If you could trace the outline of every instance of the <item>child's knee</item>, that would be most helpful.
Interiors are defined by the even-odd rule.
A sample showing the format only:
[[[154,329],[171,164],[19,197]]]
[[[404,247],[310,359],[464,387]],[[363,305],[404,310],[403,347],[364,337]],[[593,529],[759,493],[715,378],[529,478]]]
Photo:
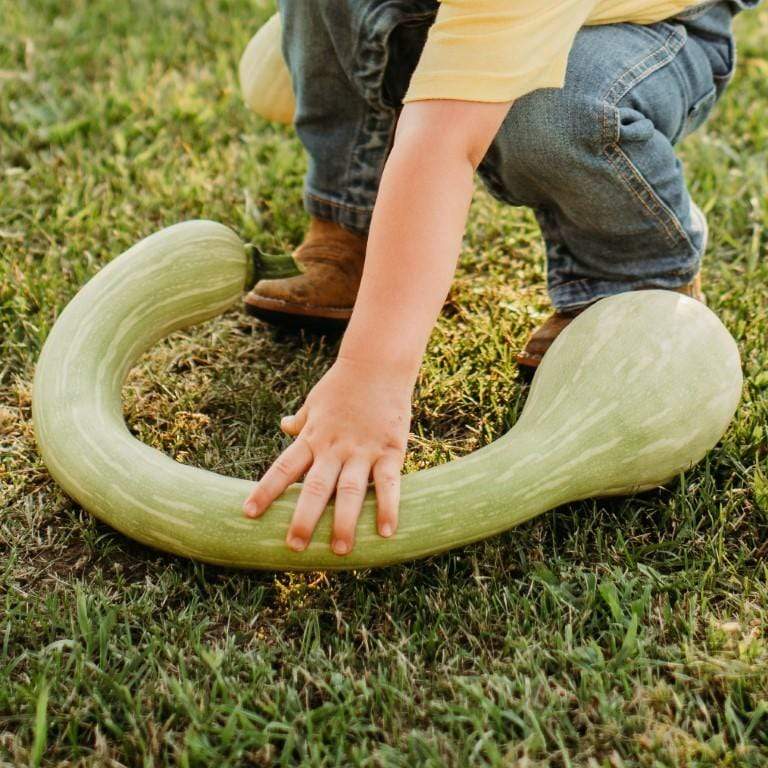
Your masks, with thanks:
[[[601,151],[605,141],[602,106],[598,98],[589,94],[565,90],[541,89],[521,98],[511,109],[504,129],[517,138],[523,147],[521,152],[533,159],[534,164],[545,173],[555,171],[559,174],[571,168],[577,168],[592,156]]]
[[[513,204],[536,206],[547,200],[555,199],[570,188],[577,188],[594,172],[605,143],[600,101],[597,97],[563,90],[541,89],[524,96],[512,106],[487,154],[481,169],[497,196]]]

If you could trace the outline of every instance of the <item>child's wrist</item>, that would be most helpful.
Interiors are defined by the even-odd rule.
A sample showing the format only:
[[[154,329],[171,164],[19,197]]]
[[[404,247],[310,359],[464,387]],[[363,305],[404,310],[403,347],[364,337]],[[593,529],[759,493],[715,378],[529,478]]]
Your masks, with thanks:
[[[425,345],[415,334],[391,328],[387,332],[387,325],[380,322],[380,316],[375,323],[364,322],[365,318],[356,317],[353,311],[353,317],[341,342],[338,357],[377,371],[377,375],[396,381],[408,381],[412,387],[415,383],[422,361]]]
[[[421,364],[422,356],[404,352],[399,352],[393,355],[382,354],[374,342],[363,349],[357,349],[352,345],[346,346],[342,343],[337,359],[338,361],[367,371],[396,385],[410,387],[414,386]]]

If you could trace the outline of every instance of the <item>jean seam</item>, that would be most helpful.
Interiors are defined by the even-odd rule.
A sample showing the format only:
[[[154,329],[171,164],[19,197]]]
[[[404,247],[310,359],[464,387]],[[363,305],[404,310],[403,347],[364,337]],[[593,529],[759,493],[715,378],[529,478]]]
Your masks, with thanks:
[[[326,196],[322,196],[305,190],[305,196],[308,198],[330,206],[348,209],[361,213],[368,213],[372,211],[372,207],[357,206],[357,205],[342,202]]]
[[[694,248],[680,221],[674,212],[659,196],[631,159],[617,143],[604,149],[604,155],[611,165],[618,173],[620,179],[627,188],[648,212],[662,227],[664,233],[673,245],[678,245],[681,241]],[[666,220],[661,214],[666,214]]]
[[[664,40],[663,44],[649,53],[642,59],[625,70],[608,86],[603,95],[602,99],[614,107],[632,88],[655,72],[672,62],[677,54],[685,44],[687,36],[681,33],[674,27]],[[648,60],[658,56],[656,63],[651,66],[644,66]],[[634,75],[628,82],[623,83],[623,79],[635,71]],[[676,45],[669,45],[674,40]],[[637,25],[641,30],[643,25]]]
[[[619,75],[606,89],[603,94],[602,128],[604,148],[602,154],[617,173],[620,180],[633,196],[656,222],[672,245],[686,244],[693,249],[693,244],[676,214],[660,197],[620,145],[620,124],[618,102],[636,86],[657,71],[671,64],[687,40],[687,36],[676,28],[672,28],[661,44]],[[647,62],[656,59],[651,65],[647,66]]]

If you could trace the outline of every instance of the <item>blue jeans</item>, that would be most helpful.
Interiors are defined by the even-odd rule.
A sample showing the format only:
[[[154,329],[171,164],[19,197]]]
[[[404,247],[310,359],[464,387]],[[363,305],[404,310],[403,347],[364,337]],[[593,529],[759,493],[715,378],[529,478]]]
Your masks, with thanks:
[[[732,20],[737,11],[757,5],[760,0],[737,0],[708,4],[653,25],[617,24],[582,28],[570,53],[564,89],[538,89],[514,102],[477,171],[492,195],[507,204],[533,208],[546,243],[548,291],[553,304],[559,311],[582,306],[604,296],[645,287],[674,288],[690,282],[699,269],[706,242],[706,220],[691,200],[674,145],[704,122],[732,76],[735,62]],[[283,53],[291,72],[296,101],[294,127],[308,153],[309,163],[303,202],[309,214],[363,234],[368,230],[382,169],[391,145],[398,111],[439,3],[435,0],[278,0],[283,28]]]

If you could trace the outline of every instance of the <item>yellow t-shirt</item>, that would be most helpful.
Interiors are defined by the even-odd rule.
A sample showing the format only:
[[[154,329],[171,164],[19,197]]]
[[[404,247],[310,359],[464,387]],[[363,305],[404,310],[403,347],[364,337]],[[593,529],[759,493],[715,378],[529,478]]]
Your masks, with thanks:
[[[576,34],[582,26],[624,22],[648,24],[676,15],[691,7],[704,4],[703,0],[441,0],[436,18],[429,30],[427,40],[403,102],[430,99],[456,99],[487,102],[512,101],[539,87],[563,87],[568,56]]]

